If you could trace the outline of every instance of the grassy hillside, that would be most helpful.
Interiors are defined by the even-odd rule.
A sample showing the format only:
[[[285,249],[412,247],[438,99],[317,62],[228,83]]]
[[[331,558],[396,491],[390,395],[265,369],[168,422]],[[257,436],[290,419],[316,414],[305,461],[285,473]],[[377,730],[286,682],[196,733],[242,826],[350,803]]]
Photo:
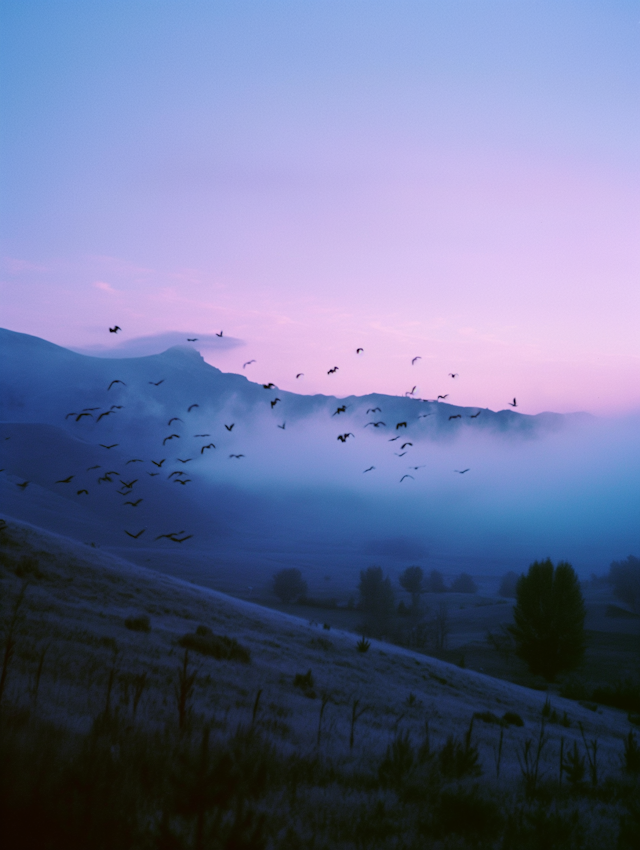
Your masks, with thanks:
[[[3,632],[0,719],[0,826],[9,847],[147,848],[376,847],[626,848],[634,846],[640,823],[638,775],[640,756],[624,712],[602,708],[596,712],[557,696],[545,707],[546,695],[387,644],[360,644],[353,634],[319,626],[159,574],[50,533],[10,520],[2,531],[0,569]]]

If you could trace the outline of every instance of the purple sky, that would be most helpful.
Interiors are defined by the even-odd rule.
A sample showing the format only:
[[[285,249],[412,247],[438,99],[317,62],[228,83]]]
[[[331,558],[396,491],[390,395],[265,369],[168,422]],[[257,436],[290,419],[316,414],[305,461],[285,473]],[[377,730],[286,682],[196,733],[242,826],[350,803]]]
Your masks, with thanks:
[[[523,412],[588,410],[613,413],[640,407],[639,143],[640,3],[618,0],[392,2],[263,2],[85,2],[5,0],[1,11],[2,217],[1,325],[78,348],[176,331],[195,336],[223,331],[245,345],[204,351],[208,360],[226,371],[241,371],[244,360],[258,360],[244,374],[301,392],[415,392],[425,398],[449,391],[450,402],[503,408],[515,395]],[[116,322],[124,329],[117,339],[106,328]]]

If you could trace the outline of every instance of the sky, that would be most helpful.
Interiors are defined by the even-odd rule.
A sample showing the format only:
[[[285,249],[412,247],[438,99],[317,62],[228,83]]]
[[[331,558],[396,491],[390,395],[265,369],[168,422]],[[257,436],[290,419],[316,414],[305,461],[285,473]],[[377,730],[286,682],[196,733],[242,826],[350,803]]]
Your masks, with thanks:
[[[503,409],[516,396],[520,410],[617,414],[640,409],[639,142],[640,2],[623,0],[474,0],[367,2],[105,0],[4,0],[0,6],[0,255],[0,325],[78,349],[98,351],[147,341],[161,351],[168,334],[202,338],[205,359],[225,371],[243,371],[249,377],[302,393],[361,394],[373,391],[430,398],[447,391],[450,403]]]

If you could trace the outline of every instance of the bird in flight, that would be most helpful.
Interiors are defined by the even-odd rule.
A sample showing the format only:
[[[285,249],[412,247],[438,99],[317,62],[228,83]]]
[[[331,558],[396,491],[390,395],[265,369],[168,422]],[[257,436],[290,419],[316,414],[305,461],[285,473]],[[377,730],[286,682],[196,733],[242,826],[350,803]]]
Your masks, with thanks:
[[[178,461],[184,464],[191,461],[193,459],[191,458],[185,459],[177,458]]]
[[[105,472],[105,475],[101,477],[97,480],[97,483],[102,483],[100,482],[105,481],[111,483],[113,479],[107,474]]]
[[[355,437],[354,436],[351,432],[340,435],[338,435],[337,440],[341,441],[344,444],[349,436]]]
[[[154,477],[160,474],[161,473],[155,472],[147,472],[147,473],[150,477]]]
[[[410,396],[414,394],[417,388],[418,387],[414,385],[411,391],[409,391],[406,393],[405,394],[406,396]]]
[[[77,491],[77,495],[84,494],[89,494],[89,491],[85,489],[81,489]]]
[[[281,399],[277,397],[275,399],[270,402],[271,408],[272,410],[278,402],[282,400]]]
[[[132,489],[133,485],[139,480],[137,479],[133,479],[132,481],[127,483],[128,482],[121,481],[122,486],[128,489]]]
[[[417,466],[413,466],[409,467],[409,468],[417,471],[418,469],[423,468],[426,466],[424,465],[419,465]]]
[[[135,501],[136,502],[130,501],[125,501],[124,504],[127,505],[127,504],[132,506],[135,507],[144,499],[140,498]]]
[[[403,450],[408,446],[413,446],[413,443],[411,442],[406,442],[401,446],[401,450]]]
[[[30,482],[28,480],[21,483],[17,483],[17,486],[23,490],[26,489],[26,488]]]
[[[435,413],[426,413],[428,414],[423,414],[418,416],[418,418],[426,418],[430,416],[435,415]]]
[[[143,462],[143,460],[141,459],[131,459],[127,461],[125,465],[136,462]]]
[[[286,422],[285,420],[281,425],[277,425],[277,427],[283,430],[285,430]]]
[[[275,387],[275,384],[271,382],[261,385],[266,389],[270,389]]]
[[[114,412],[111,410],[103,412],[98,416],[97,420],[98,422],[104,417],[112,414]]]
[[[167,422],[168,426],[170,426],[173,421],[178,421],[182,422],[184,420],[182,420],[178,417],[173,417]]]
[[[155,538],[156,541],[165,538],[172,538],[184,533],[184,530],[182,530],[178,532],[174,532],[166,534],[162,534],[160,535]]]
[[[364,349],[360,347],[356,349],[356,354],[359,354],[364,352]]]
[[[414,365],[415,365],[415,362],[420,359],[422,359],[421,356],[417,356],[413,358],[412,357],[411,364]]]
[[[192,480],[190,479],[186,479],[176,478],[175,480],[174,478],[174,483],[179,483],[183,485],[190,482]]]
[[[244,457],[244,454],[231,454],[230,453],[229,458],[239,458],[237,459]]]
[[[180,438],[180,436],[175,434],[172,434],[163,439],[163,447],[166,443],[166,442],[172,439],[176,438]]]
[[[460,375],[457,373],[448,373],[450,377],[454,378],[454,379]]]
[[[517,404],[516,399],[514,396],[513,402],[509,402],[509,405],[513,407],[513,408],[517,407]]]
[[[168,479],[170,479],[174,476],[181,476],[187,474],[182,471],[178,470],[171,472],[168,477]]]
[[[328,375],[333,374],[338,371],[339,367],[335,366],[335,367],[330,368],[327,373]]]
[[[138,539],[144,532],[147,529],[143,529],[136,534],[133,534],[125,530],[125,533],[130,537],[134,539]]]
[[[121,328],[117,325],[115,325],[112,329],[110,326],[109,331],[111,333],[116,333],[116,335],[118,331],[121,331]]]
[[[333,416],[334,416],[341,413],[346,412],[347,407],[346,405],[342,405],[341,407],[340,405],[332,415]]]
[[[111,405],[110,410],[118,410],[123,408],[123,406],[121,405]]]
[[[201,447],[201,455],[203,454],[205,449],[216,448],[215,444],[211,443],[207,445]]]
[[[378,407],[374,407],[376,408],[371,408],[366,411],[367,415],[371,413],[377,412],[381,412],[381,409]]]
[[[65,417],[65,419],[68,419],[70,417],[79,415],[75,412],[69,412]]]
[[[165,379],[161,379],[161,380],[157,382],[149,381],[149,384],[156,386],[158,386],[163,383]]]
[[[102,447],[106,449],[111,449],[119,445],[120,444],[112,444],[110,445],[98,444]]]
[[[192,409],[200,406],[196,402],[188,407],[188,412],[191,412]]]
[[[95,465],[90,467],[85,471],[90,471],[95,469],[100,468],[100,465]]]
[[[162,459],[161,461],[157,462],[153,460],[150,461],[156,466],[156,467],[161,468],[166,459]]]
[[[372,422],[366,423],[365,428],[369,425],[371,425],[376,428],[382,426],[386,427],[386,422],[385,424],[382,420],[377,422]]]
[[[400,439],[401,435],[397,435],[396,437],[388,439],[390,440],[388,441],[395,441],[399,439]]]
[[[232,431],[233,427],[234,427],[235,423],[233,423],[230,425],[225,424],[225,427],[229,432]]]
[[[443,394],[445,395],[439,395],[437,396],[437,400],[443,399],[443,400],[447,398],[448,396],[448,394]]]
[[[461,415],[451,415],[448,417],[449,421],[456,419],[462,418]]]
[[[363,471],[363,474],[367,472],[371,471],[375,469],[375,466],[371,465],[373,466],[371,466]]]
[[[400,422],[396,424],[396,430],[397,430],[402,427],[406,428],[407,427],[407,423],[405,420],[404,422]]]
[[[59,480],[54,483],[68,483],[73,479],[74,475],[71,475],[65,479]]]
[[[194,435],[194,437],[199,438],[209,437],[211,435],[208,433],[204,433],[206,434],[202,434]]]
[[[247,366],[251,364],[256,362],[255,358],[251,360],[244,363],[242,368],[244,369]]]
[[[415,481],[414,477],[409,474],[405,474],[400,480],[400,483],[406,479],[404,478],[410,478]]]
[[[480,409],[476,414],[470,415],[469,419],[470,418],[476,418],[480,415],[482,411]]]
[[[114,384],[121,384],[125,386],[126,386],[125,382],[121,381],[123,380],[115,379],[110,384],[108,388],[109,391]]]
[[[296,375],[296,379],[300,378],[300,377],[304,376],[304,373],[297,373]]]
[[[223,336],[223,332],[222,330],[218,333],[216,333],[216,337],[217,336],[221,338]]]
[[[454,472],[461,474],[463,474],[469,471],[470,469],[471,468],[467,468],[463,470],[454,470]]]
[[[407,452],[405,450],[404,452],[398,453],[393,452],[396,456],[400,457],[404,456]]]
[[[80,421],[81,418],[86,416],[89,417],[93,418],[92,414],[88,412],[82,412],[76,416],[76,422]]]
[[[83,411],[95,411],[99,409],[99,407],[95,407],[91,408],[83,408]]]
[[[198,338],[187,338],[187,341],[192,342],[198,341]]]
[[[169,537],[173,542],[182,543],[194,536],[191,534],[182,538],[178,538],[175,536],[171,536]]]

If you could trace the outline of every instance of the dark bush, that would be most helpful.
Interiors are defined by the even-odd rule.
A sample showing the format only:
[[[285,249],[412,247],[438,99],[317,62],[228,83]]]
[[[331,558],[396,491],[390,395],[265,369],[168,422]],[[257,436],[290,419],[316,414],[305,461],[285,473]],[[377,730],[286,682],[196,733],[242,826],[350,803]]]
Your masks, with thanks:
[[[524,726],[524,721],[518,713],[514,712],[505,712],[502,719],[507,725],[513,725],[519,727]]]
[[[451,591],[459,593],[475,594],[478,590],[476,583],[470,575],[462,572],[452,583],[451,587]]]
[[[473,719],[463,741],[450,735],[438,755],[439,765],[444,777],[459,779],[465,776],[476,776],[481,774],[482,770],[479,761],[479,756],[477,747],[471,743],[471,738]]]
[[[501,850],[571,850],[584,850],[584,829],[580,823],[579,813],[575,811],[569,814],[556,811],[545,806],[541,805],[532,811],[523,808],[515,812],[508,817]]]
[[[299,688],[304,691],[309,691],[313,689],[314,685],[314,679],[311,669],[305,674],[301,674],[299,673],[295,674],[293,683],[295,687]]]
[[[307,590],[307,583],[303,579],[300,570],[296,568],[286,568],[281,570],[273,576],[273,591],[281,600],[288,603],[292,602],[302,596],[306,596]]]
[[[124,624],[127,629],[134,631],[148,633],[151,629],[150,620],[147,614],[139,614],[141,615],[130,616],[125,619]]]
[[[249,664],[251,659],[249,650],[241,645],[235,638],[213,634],[207,626],[199,626],[194,633],[187,633],[178,641],[179,645],[186,649],[195,651],[203,655],[210,656],[220,660],[226,660],[237,661]]]
[[[370,641],[365,638],[365,636],[361,636],[363,637],[357,642],[356,647],[357,651],[361,653],[366,653],[370,647],[371,644]]]
[[[483,712],[474,712],[473,718],[489,724],[504,725],[503,721],[499,718],[493,713],[489,711],[485,711]]]
[[[602,686],[594,689],[591,697],[595,702],[630,712],[640,711],[640,682],[634,680],[629,678],[618,682],[612,686]]]
[[[624,742],[623,763],[625,772],[632,774],[636,774],[640,773],[640,747],[637,742],[633,732],[629,731],[628,735]]]
[[[501,831],[503,824],[503,817],[496,802],[483,796],[477,787],[470,789],[460,788],[442,791],[439,799],[433,826],[436,835],[443,835],[454,834],[463,836],[475,844],[480,844],[496,837]]]
[[[408,732],[396,734],[394,739],[387,749],[386,754],[378,769],[378,774],[381,784],[386,787],[399,788],[408,778],[416,761],[414,750]]]

